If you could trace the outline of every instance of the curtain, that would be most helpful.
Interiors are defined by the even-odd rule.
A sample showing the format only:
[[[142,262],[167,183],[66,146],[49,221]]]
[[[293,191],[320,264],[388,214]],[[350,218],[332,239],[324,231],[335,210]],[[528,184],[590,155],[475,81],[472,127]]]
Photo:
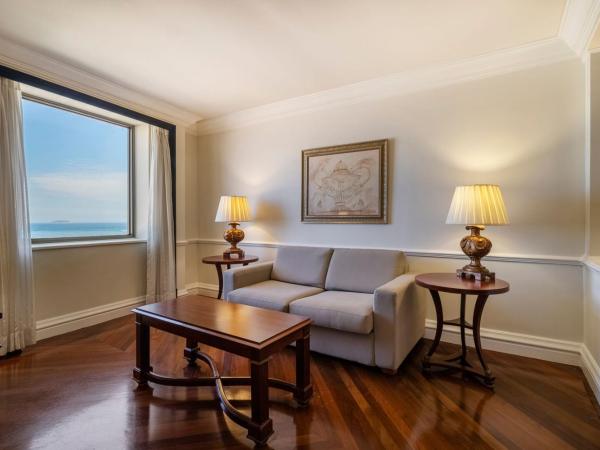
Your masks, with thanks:
[[[0,320],[0,355],[23,349],[28,345],[35,343],[35,328],[33,282],[32,255],[29,221],[27,188],[22,126],[21,94],[19,84],[11,80],[0,78],[0,311],[3,316]]]
[[[147,255],[147,284],[146,303],[153,303],[175,298],[176,294],[175,249],[172,198],[172,185],[170,153],[167,130],[153,126],[151,126],[149,144],[150,159],[149,170],[149,213]]]

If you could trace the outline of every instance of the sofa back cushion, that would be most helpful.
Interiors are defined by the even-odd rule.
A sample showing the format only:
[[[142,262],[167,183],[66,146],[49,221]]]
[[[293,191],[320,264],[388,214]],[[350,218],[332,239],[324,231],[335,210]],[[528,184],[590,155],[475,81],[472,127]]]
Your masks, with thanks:
[[[367,293],[373,293],[375,289],[402,274],[406,271],[406,259],[404,253],[400,251],[390,250],[362,249],[335,249],[330,263],[326,278],[325,289]]]
[[[279,247],[272,269],[271,279],[284,282],[323,288],[325,283],[325,278],[330,261],[333,249],[329,248],[313,247],[291,247]]]

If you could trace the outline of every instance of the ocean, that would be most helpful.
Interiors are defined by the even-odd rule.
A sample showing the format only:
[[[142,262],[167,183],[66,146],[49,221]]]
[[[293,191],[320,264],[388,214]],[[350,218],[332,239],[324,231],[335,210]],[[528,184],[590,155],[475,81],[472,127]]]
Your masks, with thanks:
[[[50,223],[30,223],[31,237],[35,239],[71,237],[102,236],[111,235],[128,235],[128,223],[88,223],[66,222],[52,222]]]

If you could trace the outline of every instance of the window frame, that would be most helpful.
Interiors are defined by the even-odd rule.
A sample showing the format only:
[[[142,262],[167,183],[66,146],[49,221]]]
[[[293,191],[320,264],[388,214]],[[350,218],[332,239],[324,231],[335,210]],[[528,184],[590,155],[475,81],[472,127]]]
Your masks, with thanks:
[[[127,172],[128,176],[128,191],[127,198],[128,220],[128,234],[108,235],[72,236],[41,238],[31,238],[32,244],[63,243],[73,242],[96,241],[118,240],[135,238],[135,166],[134,153],[135,125],[122,121],[104,116],[98,113],[89,111],[34,95],[26,93],[21,93],[22,100],[27,100],[65,111],[77,114],[126,128],[128,133],[128,156],[127,160],[128,168]]]

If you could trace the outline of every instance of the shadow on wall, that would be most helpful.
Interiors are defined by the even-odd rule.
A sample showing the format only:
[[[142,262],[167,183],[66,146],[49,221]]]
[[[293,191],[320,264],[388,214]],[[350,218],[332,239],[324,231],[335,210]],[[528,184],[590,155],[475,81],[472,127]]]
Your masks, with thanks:
[[[256,207],[256,212],[254,217],[254,221],[259,222],[267,222],[271,224],[281,224],[285,222],[286,218],[282,207],[277,203],[265,201],[260,201]]]
[[[282,229],[287,221],[286,216],[282,207],[279,203],[264,201],[259,201],[256,206],[254,215],[251,222],[248,222],[244,228],[247,237],[251,237],[251,240],[270,242],[276,241],[278,238],[268,231],[268,229]]]

